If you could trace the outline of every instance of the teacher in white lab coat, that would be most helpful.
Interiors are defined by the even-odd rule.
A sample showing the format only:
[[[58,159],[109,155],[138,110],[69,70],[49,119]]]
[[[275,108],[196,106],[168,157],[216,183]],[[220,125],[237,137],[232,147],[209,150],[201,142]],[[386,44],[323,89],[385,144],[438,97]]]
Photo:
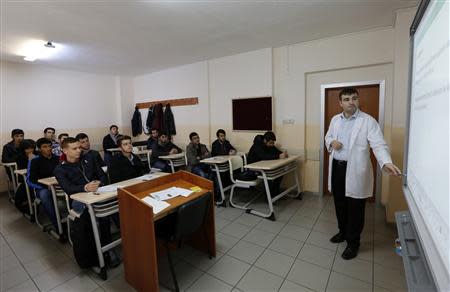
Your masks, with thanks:
[[[357,256],[360,243],[360,236],[364,226],[365,208],[366,198],[371,197],[374,183],[369,146],[371,147],[381,168],[391,175],[401,175],[400,171],[392,162],[388,147],[384,139],[378,123],[373,117],[359,110],[359,94],[355,88],[344,88],[339,94],[339,102],[343,112],[333,117],[328,131],[325,137],[326,147],[330,154],[329,165],[328,190],[333,194],[339,232],[329,240],[334,243],[347,242],[347,246],[341,257],[348,260]]]

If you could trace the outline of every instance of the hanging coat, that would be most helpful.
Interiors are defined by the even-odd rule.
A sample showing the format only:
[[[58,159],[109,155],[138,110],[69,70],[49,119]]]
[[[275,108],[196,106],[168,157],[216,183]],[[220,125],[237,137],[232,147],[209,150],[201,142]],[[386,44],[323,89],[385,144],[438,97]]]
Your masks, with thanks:
[[[169,136],[176,135],[176,130],[174,118],[173,113],[172,113],[170,104],[167,104],[164,111],[164,124],[165,130],[168,134]]]
[[[146,125],[147,133],[150,133],[151,131],[153,120],[153,114],[154,106],[150,106],[148,110],[148,113],[146,121]]]
[[[153,109],[153,116],[152,127],[150,128],[154,128],[157,129],[160,133],[163,129],[164,131],[164,121],[163,110],[163,106],[160,102],[159,104],[155,105]]]
[[[142,134],[142,121],[140,112],[137,106],[135,109],[131,122],[132,126],[132,135],[135,137],[141,134]]]

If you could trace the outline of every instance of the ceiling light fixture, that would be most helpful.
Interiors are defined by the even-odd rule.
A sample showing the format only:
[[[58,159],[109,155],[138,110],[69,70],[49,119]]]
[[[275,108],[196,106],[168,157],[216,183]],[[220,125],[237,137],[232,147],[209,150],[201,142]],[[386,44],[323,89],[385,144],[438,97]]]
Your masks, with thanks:
[[[36,60],[37,59],[41,59],[46,58],[53,54],[55,49],[55,45],[50,41],[45,42],[41,41],[36,41],[38,42],[32,42],[27,49],[27,53],[25,55],[24,60],[27,61],[32,62]]]

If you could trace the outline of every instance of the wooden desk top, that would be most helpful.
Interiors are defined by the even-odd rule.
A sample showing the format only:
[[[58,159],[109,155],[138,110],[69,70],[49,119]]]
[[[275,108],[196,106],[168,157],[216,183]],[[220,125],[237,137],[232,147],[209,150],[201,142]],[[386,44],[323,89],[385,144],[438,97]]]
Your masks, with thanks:
[[[55,177],[49,177],[47,178],[39,179],[38,182],[45,185],[50,186],[54,185],[58,185],[58,183]]]
[[[117,191],[111,191],[113,192],[108,192],[97,194],[90,192],[85,192],[73,194],[69,197],[74,200],[78,201],[85,204],[92,204],[103,201],[111,199],[117,197]],[[141,179],[134,178],[129,180],[124,181],[113,184],[110,186],[119,186],[126,187],[146,181]],[[154,174],[154,178],[158,178],[169,174],[162,172],[158,172],[156,173],[152,173],[152,177]]]
[[[181,158],[185,156],[185,153],[181,152],[183,153],[172,154],[164,156],[159,156],[160,159],[164,159],[168,160],[173,159]]]
[[[27,174],[27,169],[19,169],[21,170],[16,170],[13,172],[19,175],[23,175],[23,176]]]
[[[106,151],[113,152],[117,152],[122,150],[119,148],[108,148],[110,149],[106,149]]]
[[[264,160],[260,161],[244,166],[244,167],[248,169],[259,170],[272,170],[283,166],[291,162],[299,159],[301,157],[298,155],[290,155],[288,158],[272,160]]]

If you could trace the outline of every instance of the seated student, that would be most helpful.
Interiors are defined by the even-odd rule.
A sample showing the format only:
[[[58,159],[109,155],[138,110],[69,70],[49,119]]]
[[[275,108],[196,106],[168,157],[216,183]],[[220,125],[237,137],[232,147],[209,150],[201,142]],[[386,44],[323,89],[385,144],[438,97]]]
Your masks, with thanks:
[[[53,154],[54,154],[59,157],[62,162],[64,159],[62,158],[63,154],[61,150],[61,145],[65,138],[69,137],[70,136],[66,133],[62,133],[58,135],[58,140],[57,144],[59,144],[53,148]]]
[[[110,167],[109,168],[109,174],[111,183],[114,183],[126,180],[140,176],[144,174],[144,165],[139,157],[132,153],[133,148],[131,138],[130,136],[122,136],[117,139],[117,143],[122,153],[117,154],[112,158]]]
[[[16,161],[18,166],[18,169],[27,169],[29,161],[33,159],[36,155],[37,154],[36,149],[36,143],[34,140],[30,139],[24,139],[20,145],[20,153]]]
[[[211,156],[228,155],[232,155],[236,154],[236,149],[232,146],[228,140],[226,140],[226,134],[224,130],[223,129],[219,129],[216,133],[217,138],[212,144]]]
[[[168,136],[166,132],[161,132],[157,143],[153,144],[152,152],[151,157],[151,166],[160,169],[164,172],[170,172],[171,170],[169,164],[165,161],[158,158],[161,156],[165,156],[167,155],[181,153],[182,151],[181,149],[170,141]]]
[[[284,158],[288,157],[287,151],[282,152],[277,148],[275,146],[276,137],[274,133],[268,130],[262,137],[259,135],[255,138],[254,143],[251,147],[248,154],[247,160],[248,164],[249,164],[263,160],[272,160]],[[272,196],[275,196],[279,194],[279,187],[283,178],[281,177],[269,182],[270,191]]]
[[[55,135],[56,131],[55,128],[51,127],[48,127],[44,129],[44,137],[52,142],[52,153],[57,156],[60,157],[62,152],[61,151],[60,145],[55,139]]]
[[[66,157],[66,160],[56,167],[54,171],[54,174],[59,184],[66,194],[70,196],[77,193],[84,192],[96,192],[100,186],[107,184],[107,177],[101,168],[95,163],[93,159],[81,158],[81,151],[80,144],[76,138],[69,137],[64,140],[62,146],[62,150]],[[108,217],[98,218],[100,233],[100,237],[102,245],[108,244],[111,240],[110,222]],[[73,200],[71,203],[71,208],[77,212],[82,214],[86,207],[86,205],[78,201]],[[104,256],[109,257],[105,260],[116,259],[115,253],[111,251]],[[114,214],[112,217],[117,226],[119,226],[118,214]],[[117,260],[109,263],[110,266],[116,266],[121,261]]]
[[[52,177],[55,169],[59,164],[59,158],[52,153],[52,141],[46,138],[41,138],[37,140],[36,144],[40,154],[29,162],[27,174],[27,182],[29,186],[35,190],[36,197],[40,199],[43,205],[44,209],[51,221],[54,227],[57,228],[57,224],[54,205],[52,194],[46,186],[39,183],[38,180],[44,178]]]
[[[200,162],[200,160],[211,157],[211,155],[209,151],[205,145],[200,143],[200,139],[198,134],[196,132],[192,132],[189,136],[191,142],[188,145],[186,149],[187,163],[187,167],[189,171],[200,176],[205,178],[212,179],[212,172],[210,166],[206,164]]]
[[[151,134],[148,140],[147,141],[147,149],[151,150],[153,147],[153,145],[158,143],[159,132],[158,129],[154,128],[151,129]]]
[[[79,141],[82,153],[81,155],[90,159],[93,159],[97,166],[101,167],[105,166],[105,164],[99,152],[90,148],[90,141],[88,135],[84,133],[78,133],[75,138]]]
[[[104,152],[104,159],[106,164],[109,165],[110,162],[112,157],[112,153],[108,151],[108,149],[115,148],[117,148],[117,139],[119,135],[118,126],[114,125],[111,125],[109,129],[110,129],[110,133],[106,135],[103,139],[103,143],[102,144]]]
[[[13,129],[11,133],[11,135],[12,141],[9,142],[3,146],[2,155],[2,163],[10,163],[17,162],[17,159],[20,153],[20,147],[21,143],[24,139],[24,134],[23,130],[19,129]],[[9,178],[10,179],[12,178],[12,174],[10,173],[9,168],[5,166],[6,171]]]

